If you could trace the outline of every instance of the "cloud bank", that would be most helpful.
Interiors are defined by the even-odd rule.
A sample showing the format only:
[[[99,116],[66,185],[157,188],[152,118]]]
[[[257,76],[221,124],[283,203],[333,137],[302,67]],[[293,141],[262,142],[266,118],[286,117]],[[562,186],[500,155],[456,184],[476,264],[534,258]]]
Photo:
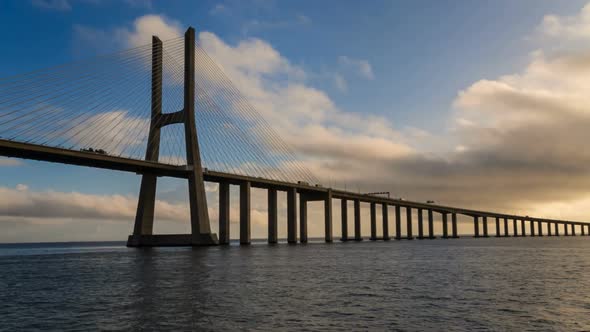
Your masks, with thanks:
[[[305,69],[292,63],[269,43],[260,39],[248,38],[231,45],[211,32],[199,31],[198,41],[260,113],[302,157],[308,168],[327,185],[362,191],[391,191],[393,195],[423,201],[431,199],[441,203],[541,216],[585,220],[584,211],[590,208],[590,196],[587,189],[590,185],[590,153],[586,147],[590,125],[589,94],[590,48],[553,42],[567,39],[590,40],[589,6],[585,6],[578,14],[566,17],[547,15],[537,28],[546,38],[540,48],[531,52],[529,63],[519,71],[499,77],[481,79],[459,91],[451,107],[448,132],[441,137],[417,128],[411,130],[399,129],[386,118],[340,108],[327,93],[315,87],[307,81],[309,74]],[[17,216],[24,210],[30,210],[33,216],[59,216],[69,210],[75,217],[134,218],[136,199],[116,195],[99,198],[113,207],[99,213],[94,210],[83,194],[52,193],[51,198],[25,190],[1,188],[0,197],[16,197],[8,204],[1,205],[0,214]],[[148,43],[153,33],[165,38],[181,35],[181,24],[162,16],[150,15],[138,18],[130,27],[119,28],[115,32],[120,39],[130,46]],[[371,66],[364,60],[341,57],[336,61],[355,70],[361,79],[375,79]],[[180,207],[159,201],[160,218],[186,221],[186,214],[175,211]],[[254,232],[265,232],[264,206],[255,209],[260,221]],[[419,136],[421,144],[437,149],[420,149],[413,143]]]

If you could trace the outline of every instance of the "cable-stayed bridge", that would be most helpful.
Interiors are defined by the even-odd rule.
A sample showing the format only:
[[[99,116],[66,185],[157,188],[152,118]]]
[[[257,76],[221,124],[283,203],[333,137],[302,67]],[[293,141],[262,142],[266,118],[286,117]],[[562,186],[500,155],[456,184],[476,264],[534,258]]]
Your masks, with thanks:
[[[526,236],[559,235],[560,224],[566,235],[590,235],[590,223],[479,211],[363,194],[323,187],[300,159],[265,119],[238,90],[220,68],[195,41],[195,29],[189,28],[184,37],[163,41],[154,36],[151,44],[83,61],[0,79],[0,155],[6,156],[139,173],[142,178],[134,230],[128,241],[129,246],[229,244],[230,235],[229,210],[229,185],[238,185],[240,189],[240,244],[250,244],[250,191],[252,187],[268,189],[268,243],[277,243],[277,191],[287,191],[287,231],[289,243],[307,242],[307,201],[324,201],[325,242],[333,242],[332,199],[341,200],[341,240],[362,240],[360,202],[370,203],[371,240],[390,240],[388,206],[394,206],[395,239],[414,239],[413,210],[417,212],[417,239],[434,238],[434,213],[441,214],[442,238],[457,238],[457,214],[472,217],[475,237],[488,237],[488,219],[495,223],[495,236]],[[191,234],[167,235],[153,235],[153,228],[157,178],[163,176],[188,179]],[[219,182],[219,238],[211,230],[203,181]],[[354,234],[348,235],[348,202],[353,204]],[[377,235],[377,205],[382,215],[382,233]],[[405,210],[405,234],[402,234],[402,209]]]

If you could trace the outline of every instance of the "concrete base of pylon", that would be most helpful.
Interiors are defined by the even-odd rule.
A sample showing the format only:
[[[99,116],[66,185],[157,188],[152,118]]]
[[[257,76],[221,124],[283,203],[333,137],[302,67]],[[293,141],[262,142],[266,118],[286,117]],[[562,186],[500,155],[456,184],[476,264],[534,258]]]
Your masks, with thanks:
[[[129,235],[127,243],[127,247],[153,247],[176,246],[211,246],[218,245],[219,242],[216,234],[201,234],[197,235],[187,234],[167,234],[165,235]]]

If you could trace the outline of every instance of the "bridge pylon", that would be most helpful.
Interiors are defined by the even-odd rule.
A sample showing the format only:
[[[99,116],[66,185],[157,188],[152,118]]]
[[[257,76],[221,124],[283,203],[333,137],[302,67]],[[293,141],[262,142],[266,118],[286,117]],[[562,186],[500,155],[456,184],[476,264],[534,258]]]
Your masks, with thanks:
[[[172,113],[162,114],[163,60],[163,43],[156,35],[152,39],[152,73],[151,118],[145,160],[158,163],[160,142],[160,131],[162,127],[172,124],[184,124],[186,149],[187,169],[189,170],[188,181],[191,229],[191,234],[154,235],[153,230],[157,180],[156,174],[143,173],[133,234],[129,236],[127,246],[132,247],[148,246],[213,245],[218,244],[217,235],[211,233],[199,147],[195,118],[195,28],[189,27],[185,34],[184,57],[184,106],[182,110]]]

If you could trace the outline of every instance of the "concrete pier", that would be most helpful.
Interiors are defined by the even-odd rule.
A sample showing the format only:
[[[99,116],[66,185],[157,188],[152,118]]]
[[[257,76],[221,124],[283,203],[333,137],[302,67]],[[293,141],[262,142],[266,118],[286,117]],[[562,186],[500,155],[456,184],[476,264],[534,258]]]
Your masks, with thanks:
[[[417,209],[418,219],[418,239],[424,239],[424,235],[423,220],[423,209]]]
[[[267,198],[268,208],[268,244],[276,244],[278,241],[277,212],[278,211],[277,194],[277,190],[273,188],[269,188],[267,192],[268,196]]]
[[[395,213],[396,221],[395,219],[396,227],[396,234],[395,239],[397,240],[401,240],[401,207],[398,205],[396,205],[395,208]]]
[[[451,222],[452,238],[459,238],[458,234],[457,225],[457,215],[456,213],[452,213],[451,216]]]
[[[300,192],[299,197],[299,242],[302,243],[307,243],[308,241],[307,224],[307,200],[304,194]]]
[[[296,188],[290,188],[287,192],[287,236],[289,244],[297,244],[297,211],[296,202],[297,192]]]
[[[441,214],[442,218],[442,224],[443,234],[442,238],[447,239],[449,238],[448,233],[448,225],[447,214],[446,212],[442,212]]]
[[[499,217],[495,217],[496,232],[495,236],[497,237],[501,237],[500,230],[500,219]]]
[[[535,220],[529,220],[530,226],[530,236],[532,236],[532,237],[536,236],[535,232],[534,221]]]
[[[363,239],[361,233],[361,223],[360,204],[360,200],[356,199],[354,201],[354,232],[355,230],[354,239],[356,241],[362,241]]]
[[[555,232],[555,236],[560,236],[559,229],[559,225],[556,221],[554,224]]]
[[[412,211],[410,207],[406,207],[406,234],[406,239],[411,240],[413,239],[412,222]]]
[[[251,186],[250,182],[246,182],[240,185],[240,245],[249,245],[251,242],[251,215],[250,211],[251,207]]]
[[[513,220],[513,235],[514,237],[518,237],[519,236],[518,234],[517,219],[513,219],[512,222]]]
[[[521,224],[521,236],[525,237],[526,235],[526,223],[525,219],[522,219],[520,220]]]
[[[576,236],[575,224],[572,223],[571,226],[571,230],[572,236]]]
[[[552,236],[551,225],[551,223],[549,222],[546,223],[547,230],[547,234],[548,236]]]
[[[383,240],[385,241],[389,241],[390,239],[389,231],[388,212],[388,206],[385,202],[382,205],[382,222]]]
[[[433,239],[437,237],[434,236],[434,225],[433,216],[433,212],[430,208],[428,211],[428,221],[429,239]]]
[[[504,218],[504,237],[508,237],[509,236],[508,229],[508,219],[506,218]]]
[[[225,182],[221,182],[219,185],[219,245],[228,245],[230,241],[230,187],[229,183]]]
[[[341,236],[340,240],[343,241],[348,241],[348,201],[345,199],[341,199]]]
[[[325,243],[329,243],[333,242],[333,232],[332,209],[332,192],[333,191],[329,190],[324,200],[324,211],[325,233]]]
[[[567,223],[563,223],[564,229],[564,236],[569,236],[569,232],[568,225]]]
[[[585,225],[581,225],[581,235],[584,236],[585,234]]]
[[[376,241],[377,239],[377,233],[376,224],[377,226],[376,217],[376,203],[371,201],[370,206],[370,225],[371,231],[370,240],[372,241]]]
[[[474,237],[480,237],[479,230],[479,217],[477,216],[473,216],[474,230]]]
[[[542,226],[542,222],[539,220],[537,220],[537,224],[538,236],[543,236]]]
[[[482,218],[483,226],[483,235],[484,237],[488,237],[488,227],[487,216],[483,216]]]

